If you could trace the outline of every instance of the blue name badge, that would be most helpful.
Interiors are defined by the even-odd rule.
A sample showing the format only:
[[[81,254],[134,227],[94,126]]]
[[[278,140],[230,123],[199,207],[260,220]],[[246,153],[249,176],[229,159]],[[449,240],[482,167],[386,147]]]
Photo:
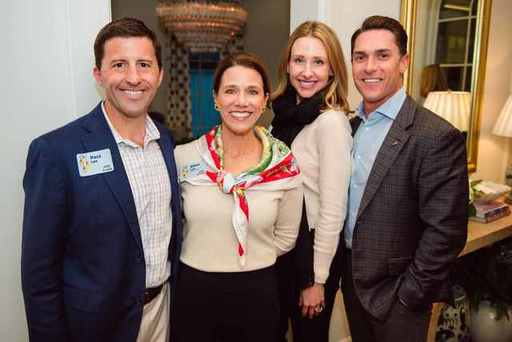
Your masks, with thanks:
[[[179,176],[181,181],[189,177],[193,178],[201,175],[205,173],[207,169],[206,165],[202,162],[197,163],[195,162],[189,164],[182,167],[181,172]]]
[[[76,156],[79,173],[81,177],[91,176],[94,175],[113,171],[114,169],[111,153],[110,149],[105,149],[103,150],[96,151],[85,153],[77,154]]]

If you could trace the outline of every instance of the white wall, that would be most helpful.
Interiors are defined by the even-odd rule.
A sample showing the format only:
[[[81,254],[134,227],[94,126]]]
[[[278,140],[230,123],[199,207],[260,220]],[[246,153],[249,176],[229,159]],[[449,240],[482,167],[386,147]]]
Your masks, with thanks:
[[[57,127],[90,110],[99,99],[92,76],[93,56],[92,46],[96,33],[110,18],[110,0],[90,0],[86,2],[70,0],[24,1],[2,1],[2,10],[0,14],[0,31],[4,33],[0,63],[3,67],[3,77],[0,87],[2,109],[0,116],[2,120],[0,154],[1,158],[0,167],[1,182],[0,215],[2,226],[0,230],[0,304],[0,340],[12,342],[28,341],[20,285],[20,255],[23,200],[22,181],[28,144],[34,137]]]
[[[290,0],[290,33],[299,25],[304,21],[309,20],[320,20],[319,10],[323,7],[326,0]]]

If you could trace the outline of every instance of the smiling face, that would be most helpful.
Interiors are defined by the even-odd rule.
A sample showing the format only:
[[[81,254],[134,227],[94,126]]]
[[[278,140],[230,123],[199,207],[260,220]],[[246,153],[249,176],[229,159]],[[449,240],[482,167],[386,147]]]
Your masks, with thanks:
[[[309,98],[313,96],[327,85],[329,78],[332,73],[326,50],[321,40],[310,36],[306,36],[297,39],[293,44],[288,65],[289,81],[301,98]]]
[[[403,81],[403,74],[407,68],[409,60],[408,55],[402,56],[396,43],[394,36],[390,31],[382,29],[376,29],[363,32],[356,38],[352,55],[352,71],[354,82],[363,99],[364,111],[368,113],[372,112],[391,97],[402,87]]]
[[[128,118],[137,118],[145,116],[163,77],[163,73],[159,68],[153,45],[150,39],[143,37],[116,37],[106,41],[104,48],[104,54],[100,68],[95,67],[93,73],[97,83],[105,90],[105,106],[108,114]]]
[[[218,91],[215,95],[215,102],[219,109],[221,116],[223,131],[238,135],[245,135],[251,132],[264,109],[268,96],[264,91],[263,80],[261,75],[255,70],[247,67],[237,65],[227,68],[222,75],[220,85]]]

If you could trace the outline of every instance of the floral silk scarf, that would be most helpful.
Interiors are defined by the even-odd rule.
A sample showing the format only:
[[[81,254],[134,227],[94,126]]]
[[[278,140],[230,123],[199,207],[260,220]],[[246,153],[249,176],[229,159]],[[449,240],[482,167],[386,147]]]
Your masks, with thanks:
[[[224,162],[221,125],[219,125],[199,139],[196,144],[204,166],[195,163],[184,166],[180,172],[180,182],[187,182],[193,185],[217,185],[222,192],[233,195],[235,205],[232,215],[232,223],[238,243],[238,254],[241,267],[245,266],[245,258],[247,250],[247,245],[248,226],[250,211],[246,195],[248,188],[273,191],[290,189],[300,185],[300,180],[296,177],[299,173],[296,161],[288,147],[283,143],[273,137],[265,128],[258,126],[254,129],[263,146],[262,156],[260,162],[252,168],[237,175],[224,171]]]

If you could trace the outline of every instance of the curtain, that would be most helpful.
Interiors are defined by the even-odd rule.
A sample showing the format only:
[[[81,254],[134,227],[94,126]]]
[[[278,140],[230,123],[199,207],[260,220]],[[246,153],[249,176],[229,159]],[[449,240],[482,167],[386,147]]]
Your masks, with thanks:
[[[168,126],[179,140],[189,140],[194,137],[194,133],[205,130],[203,127],[193,127],[193,123],[209,122],[213,120],[200,117],[202,113],[196,112],[194,120],[192,120],[192,98],[198,96],[191,93],[191,81],[190,56],[189,51],[181,45],[173,34],[170,34],[169,47],[170,51],[169,64],[169,86],[168,105],[166,118],[166,122]],[[244,50],[243,31],[235,36],[220,53],[220,59],[228,55],[236,53]],[[198,92],[200,96],[207,93],[210,97],[212,93],[211,85],[207,82],[201,82],[201,90],[194,86],[193,88],[194,92]],[[211,116],[205,111],[205,115]]]
[[[173,34],[170,34],[169,46],[170,50],[169,59],[169,90],[168,101],[167,124],[170,129],[179,137],[189,138],[192,137],[192,121],[191,108],[190,89],[189,82],[190,78],[189,65],[189,51],[179,44]]]

